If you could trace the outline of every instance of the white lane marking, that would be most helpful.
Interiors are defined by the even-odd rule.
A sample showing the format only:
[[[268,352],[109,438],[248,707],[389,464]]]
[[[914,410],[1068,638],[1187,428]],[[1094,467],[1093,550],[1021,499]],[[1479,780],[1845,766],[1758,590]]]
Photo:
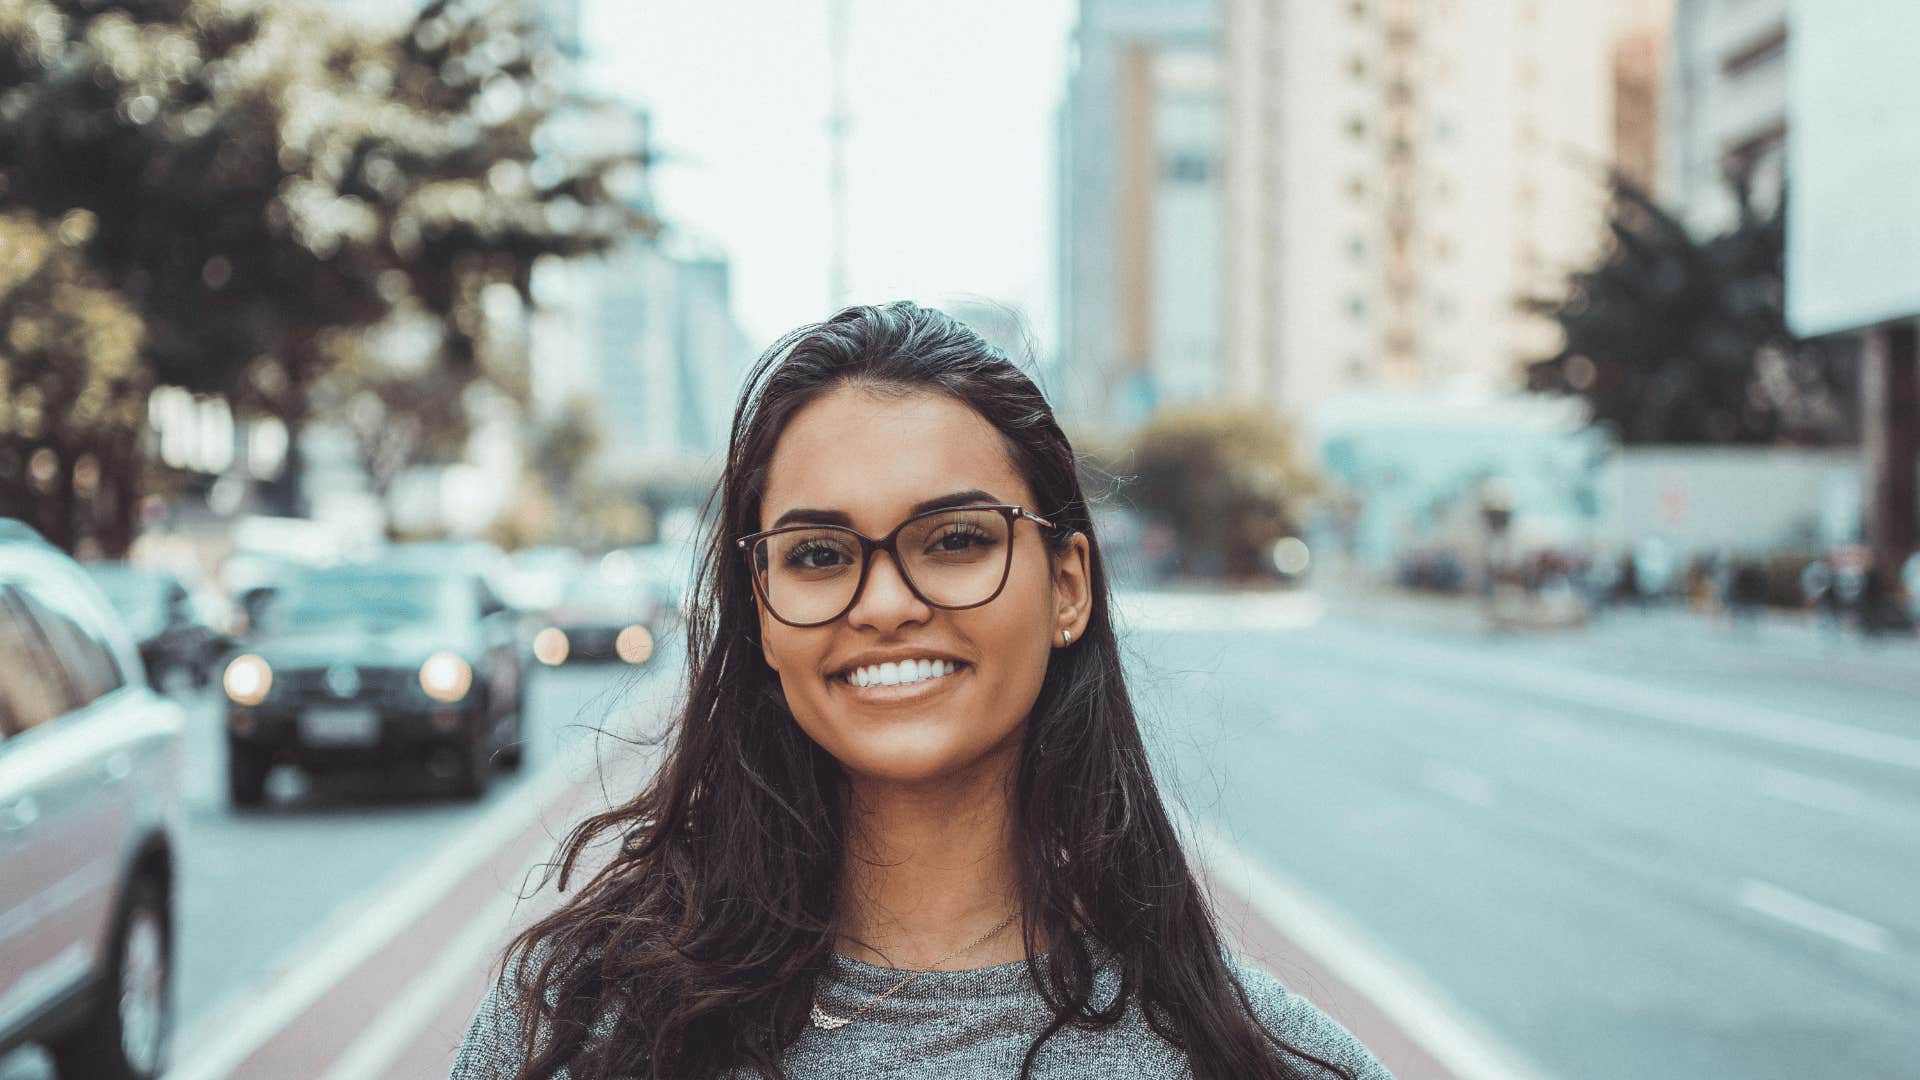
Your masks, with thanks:
[[[505,942],[510,921],[521,898],[510,890],[487,905],[419,976],[379,1009],[376,1019],[334,1062],[320,1080],[372,1080],[385,1074],[401,1053],[411,1046],[449,994],[488,962],[492,950]]]
[[[1776,799],[1852,817],[1862,816],[1867,812],[1868,800],[1860,790],[1847,784],[1781,768],[1768,766],[1763,769],[1756,783],[1757,791]]]
[[[1874,731],[1778,710],[1751,702],[1731,702],[1714,696],[1666,689],[1626,678],[1557,667],[1524,670],[1518,657],[1504,657],[1496,664],[1465,650],[1402,640],[1394,642],[1393,652],[1405,661],[1422,654],[1427,662],[1441,666],[1448,677],[1467,674],[1595,708],[1630,713],[1650,720],[1731,734],[1920,772],[1920,739]]]
[[[1326,907],[1237,848],[1221,832],[1174,807],[1169,807],[1195,842],[1189,849],[1207,868],[1210,878],[1249,902],[1256,912],[1295,942],[1310,943],[1313,956],[1359,992],[1459,1080],[1546,1080],[1548,1072],[1475,1022],[1436,989]]]
[[[533,777],[490,808],[418,870],[402,870],[362,896],[339,905],[334,916],[308,935],[269,979],[270,985],[243,988],[204,1016],[177,1044],[196,1049],[168,1073],[168,1080],[220,1080],[392,938],[436,905],[452,887],[496,851],[505,838],[519,835],[573,780],[573,762],[570,758]]]
[[[1439,760],[1430,760],[1423,764],[1419,775],[1420,783],[1430,790],[1476,807],[1491,807],[1495,800],[1496,786],[1488,777],[1470,768]]]
[[[1762,881],[1744,879],[1740,885],[1736,898],[1742,906],[1807,931],[1870,953],[1884,954],[1891,950],[1892,934],[1884,927]]]

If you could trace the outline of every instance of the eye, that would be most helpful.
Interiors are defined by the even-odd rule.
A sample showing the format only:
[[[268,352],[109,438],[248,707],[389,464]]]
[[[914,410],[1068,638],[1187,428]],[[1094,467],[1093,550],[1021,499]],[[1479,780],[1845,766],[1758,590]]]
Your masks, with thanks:
[[[787,551],[782,561],[789,568],[805,570],[823,570],[850,563],[844,552],[826,543],[810,540],[796,545]]]
[[[932,549],[941,552],[959,552],[992,545],[993,537],[985,531],[972,526],[956,526],[935,539]]]

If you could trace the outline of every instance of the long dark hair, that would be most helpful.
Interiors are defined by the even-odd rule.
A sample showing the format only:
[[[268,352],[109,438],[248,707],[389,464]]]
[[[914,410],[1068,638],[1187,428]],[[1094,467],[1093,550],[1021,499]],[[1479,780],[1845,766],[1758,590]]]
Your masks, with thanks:
[[[519,934],[507,953],[522,996],[523,1080],[543,1080],[564,1064],[578,1080],[624,1076],[709,1078],[739,1067],[782,1079],[781,1054],[806,1025],[815,982],[829,964],[845,837],[839,764],[800,730],[761,654],[751,584],[730,539],[756,530],[774,444],[795,412],[830,389],[853,383],[885,393],[940,392],[970,406],[996,427],[1039,512],[1059,525],[1047,538],[1057,553],[1080,531],[1090,544],[1091,617],[1080,641],[1053,654],[1025,728],[1015,787],[1020,903],[1029,958],[1044,936],[1049,962],[1027,967],[1054,1017],[1025,1055],[1024,1079],[1044,1042],[1069,1023],[1111,1025],[1133,1002],[1158,1034],[1188,1054],[1195,1080],[1325,1076],[1300,1060],[1349,1077],[1347,1070],[1287,1044],[1260,1025],[1224,959],[1213,914],[1188,865],[1151,774],[1122,671],[1105,570],[1071,448],[1041,392],[1000,350],[942,312],[902,302],[850,309],[787,334],[757,360],[741,392],[686,634],[687,686],[657,771],[636,797],[573,828],[556,863],[561,891],[587,849],[617,837],[619,848],[560,909]],[[1110,950],[1121,992],[1102,1008],[1093,1003],[1094,956],[1082,934]]]

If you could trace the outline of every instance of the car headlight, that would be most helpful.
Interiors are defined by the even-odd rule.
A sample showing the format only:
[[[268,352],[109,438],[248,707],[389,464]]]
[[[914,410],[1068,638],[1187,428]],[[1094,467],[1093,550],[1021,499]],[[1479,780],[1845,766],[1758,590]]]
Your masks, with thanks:
[[[266,699],[273,683],[271,666],[261,657],[250,653],[235,658],[227,665],[223,677],[223,687],[230,699],[236,703],[247,706],[257,705]]]
[[[561,629],[549,626],[541,630],[534,638],[533,649],[535,657],[541,662],[549,666],[557,666],[564,663],[570,653],[570,641]]]
[[[420,666],[419,681],[424,691],[435,700],[446,702],[455,702],[465,697],[472,684],[473,674],[469,665],[459,657],[451,653],[441,652],[430,657]]]
[[[616,636],[615,647],[616,653],[622,661],[632,664],[643,663],[650,658],[653,652],[653,642],[651,634],[643,625],[629,625]]]

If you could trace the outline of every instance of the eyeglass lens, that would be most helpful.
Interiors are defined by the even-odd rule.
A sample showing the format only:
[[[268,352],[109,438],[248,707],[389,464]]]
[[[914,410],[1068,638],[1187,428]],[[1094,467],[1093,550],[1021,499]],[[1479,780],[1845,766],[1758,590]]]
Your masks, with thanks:
[[[1000,588],[1010,562],[1009,519],[997,510],[948,510],[910,521],[900,530],[895,543],[900,569],[928,602],[941,607],[968,607],[985,602]],[[756,542],[752,561],[766,602],[781,619],[795,623],[816,623],[834,619],[850,605],[861,577],[862,544],[853,533],[829,525],[778,533]]]

